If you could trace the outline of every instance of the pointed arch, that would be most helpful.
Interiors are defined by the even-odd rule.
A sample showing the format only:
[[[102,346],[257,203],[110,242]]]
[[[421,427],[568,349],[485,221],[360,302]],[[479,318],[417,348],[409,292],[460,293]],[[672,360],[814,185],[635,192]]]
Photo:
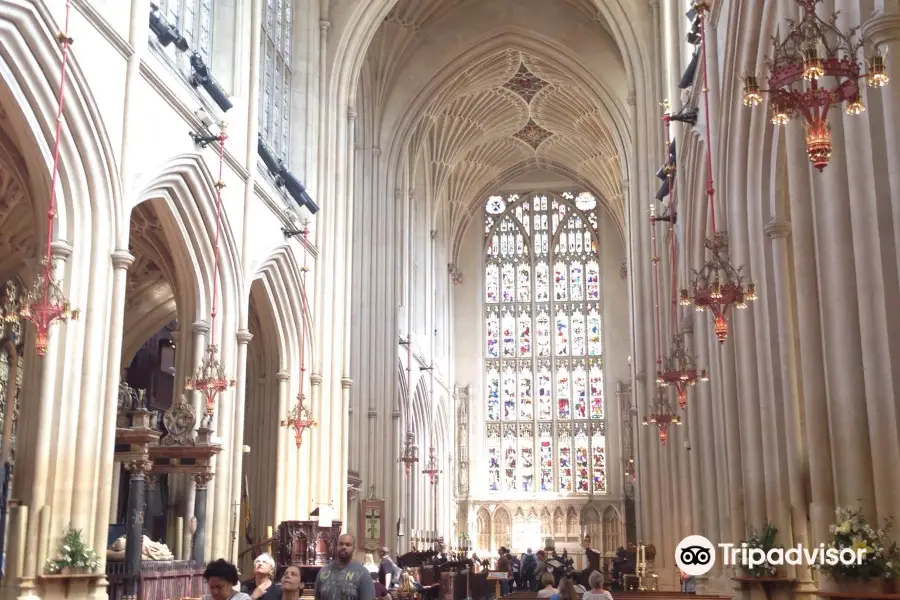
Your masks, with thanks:
[[[312,314],[306,287],[303,281],[302,271],[290,246],[285,244],[275,249],[256,271],[254,280],[262,279],[265,283],[271,302],[281,314],[281,321],[288,326],[275,332],[279,339],[281,369],[291,371],[294,366],[300,365],[302,355],[304,366],[315,364],[315,346]],[[299,340],[304,331],[306,336],[305,340]]]
[[[61,52],[56,36],[60,28],[43,2],[4,0],[0,2],[0,35],[4,40],[0,60],[0,104],[8,113],[15,140],[27,164],[38,229],[43,228],[48,203],[57,115]],[[108,259],[109,251],[124,245],[128,230],[123,221],[121,184],[113,150],[99,110],[79,65],[78,52],[74,48],[68,60],[63,125],[61,129],[57,226],[57,238],[67,241],[78,252],[91,248]],[[47,232],[38,230],[38,237]]]
[[[155,200],[162,201],[180,235],[181,247],[177,249],[179,256],[195,275],[182,271],[186,288],[179,291],[179,310],[180,316],[200,320],[207,318],[212,300],[212,278],[215,259],[216,219],[216,181],[201,154],[192,153],[174,157],[164,165],[157,176],[151,179],[138,198],[137,206],[144,202]],[[219,256],[219,274],[222,307],[236,302],[241,283],[241,269],[238,249],[226,210],[222,215]]]

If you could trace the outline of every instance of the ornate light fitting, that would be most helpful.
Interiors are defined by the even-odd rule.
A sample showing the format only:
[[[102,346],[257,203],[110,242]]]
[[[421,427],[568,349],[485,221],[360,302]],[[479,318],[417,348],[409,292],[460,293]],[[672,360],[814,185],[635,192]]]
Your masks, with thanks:
[[[398,458],[398,462],[403,464],[406,475],[409,476],[413,465],[419,462],[418,451],[418,447],[415,442],[415,435],[410,431],[406,436],[406,440],[402,446],[400,457]]]
[[[798,22],[788,18],[789,31],[783,40],[778,36],[772,36],[774,51],[771,58],[766,57],[769,90],[761,90],[755,73],[744,77],[743,104],[749,107],[760,105],[764,92],[770,96],[771,122],[776,125],[783,125],[799,115],[804,120],[808,159],[821,172],[829,163],[832,151],[831,132],[827,117],[830,108],[846,102],[845,113],[856,116],[866,110],[861,98],[860,80],[865,79],[870,87],[884,87],[888,82],[883,54],[876,54],[867,60],[867,69],[862,68],[858,56],[866,41],[857,35],[859,27],[851,27],[845,34],[837,28],[838,12],[833,13],[827,22],[816,15],[816,6],[823,0],[795,0],[801,6],[802,16]],[[834,79],[830,84],[824,81],[825,76]]]
[[[306,315],[303,315],[301,333],[300,366],[300,391],[297,396],[297,402],[287,417],[281,421],[281,426],[294,429],[296,448],[300,449],[302,445],[302,438],[305,431],[317,425],[316,421],[312,418],[310,410],[304,405],[305,397],[304,393],[305,377],[305,353],[307,334],[307,322]],[[306,276],[309,271],[308,262],[309,252],[304,247],[304,263],[301,269],[301,291],[303,298],[303,307],[305,311],[310,310],[306,294]],[[309,230],[306,222],[303,229],[297,233],[303,236],[304,243],[308,240]]]
[[[659,440],[662,445],[666,445],[668,436],[668,429],[670,425],[682,425],[680,417],[675,413],[667,399],[665,388],[659,387],[657,390],[655,403],[650,408],[649,414],[643,420],[643,426],[656,425],[659,430]]]
[[[423,474],[428,476],[431,484],[436,486],[439,481],[439,476],[441,472],[437,458],[435,449],[432,444],[429,449],[429,457],[426,466],[423,470]]]
[[[724,343],[728,335],[727,317],[731,306],[746,307],[745,303],[756,299],[754,283],[745,283],[741,273],[743,266],[735,268],[729,260],[727,250],[727,234],[716,229],[715,192],[710,144],[706,143],[707,191],[712,235],[703,242],[706,249],[710,252],[710,256],[699,270],[694,270],[691,285],[691,294],[685,289],[680,290],[680,304],[685,305],[693,304],[697,311],[710,310],[714,316],[714,329],[719,342]],[[704,2],[695,5],[698,11],[702,37],[701,44],[704,55],[702,63],[706,140],[712,140],[709,110],[709,93],[705,28],[706,12],[709,7]]]
[[[691,294],[685,289],[680,290],[680,304],[687,306],[693,304],[698,312],[707,310],[713,313],[715,334],[720,343],[725,343],[729,332],[727,317],[732,306],[742,309],[746,308],[746,302],[757,300],[754,283],[745,283],[741,272],[744,266],[735,268],[730,262],[727,256],[727,235],[719,231],[705,241],[705,247],[711,254],[700,270],[694,270],[691,284],[692,288]]]
[[[69,49],[73,41],[68,34],[70,10],[70,1],[66,0],[65,9],[65,31],[58,33],[57,38],[62,50],[60,85],[58,95],[58,104],[49,202],[47,216],[47,237],[44,256],[41,261],[39,270],[30,290],[19,306],[18,316],[32,323],[36,327],[35,349],[38,356],[43,357],[47,351],[50,326],[56,321],[78,320],[78,310],[72,310],[70,304],[54,274],[54,260],[52,254],[53,227],[57,211],[56,204],[56,191],[59,172],[59,161],[61,132],[63,120],[64,96]]]
[[[216,233],[214,249],[213,290],[210,318],[210,342],[206,349],[205,356],[195,375],[186,379],[185,384],[185,389],[199,392],[204,396],[206,414],[209,424],[211,424],[215,409],[216,399],[220,393],[235,385],[235,381],[228,377],[218,359],[218,347],[215,342],[215,320],[217,315],[218,295],[219,247],[221,230],[222,210],[222,191],[225,186],[223,177],[224,165],[224,145],[227,138],[225,130],[225,124],[221,122],[219,138],[219,176],[215,184],[216,194]]]
[[[218,359],[218,347],[214,344],[209,344],[206,349],[205,355],[197,372],[194,376],[186,379],[184,388],[189,391],[198,391],[204,397],[206,414],[208,418],[212,417],[215,411],[215,402],[218,395],[235,385],[235,381],[228,377]]]
[[[694,386],[699,381],[705,382],[709,380],[707,370],[697,368],[696,357],[689,354],[685,346],[684,334],[679,333],[672,336],[672,348],[669,354],[663,356],[662,368],[658,370],[657,383],[664,387],[671,385],[675,388],[677,400],[680,407],[684,409],[687,404],[687,390],[689,386]]]
[[[305,431],[317,425],[317,423],[312,417],[310,410],[304,405],[305,397],[301,390],[297,397],[297,402],[289,414],[288,418],[281,421],[281,426],[293,429],[295,437],[296,447],[300,450],[302,443],[302,438]]]

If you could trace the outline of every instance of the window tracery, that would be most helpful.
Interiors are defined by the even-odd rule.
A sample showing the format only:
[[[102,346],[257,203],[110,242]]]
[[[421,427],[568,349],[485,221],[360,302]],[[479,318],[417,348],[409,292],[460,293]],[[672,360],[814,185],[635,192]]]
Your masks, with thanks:
[[[579,494],[606,494],[604,397],[600,273],[597,238],[598,220],[596,198],[586,193],[493,196],[485,201],[485,309],[486,441],[489,493],[511,495],[542,493]]]
[[[288,158],[291,104],[292,60],[293,0],[266,0],[262,37],[263,48],[261,54],[261,85],[259,117],[260,121],[260,133],[271,150],[283,160]]]
[[[159,0],[158,4],[160,12],[168,23],[175,26],[188,43],[189,47],[201,55],[205,63],[209,64],[211,48],[212,26],[212,0]]]

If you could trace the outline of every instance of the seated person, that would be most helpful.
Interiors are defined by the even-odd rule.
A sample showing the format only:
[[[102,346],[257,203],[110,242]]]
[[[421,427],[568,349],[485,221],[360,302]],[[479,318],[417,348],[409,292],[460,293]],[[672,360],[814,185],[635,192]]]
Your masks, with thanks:
[[[554,576],[549,573],[544,573],[541,579],[541,584],[543,587],[537,593],[537,598],[549,598],[558,593],[554,586]]]

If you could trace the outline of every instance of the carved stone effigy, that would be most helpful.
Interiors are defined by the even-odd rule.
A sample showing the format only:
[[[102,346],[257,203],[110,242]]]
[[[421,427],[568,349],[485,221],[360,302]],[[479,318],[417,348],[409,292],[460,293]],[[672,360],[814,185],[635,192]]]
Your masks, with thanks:
[[[174,560],[174,556],[165,544],[154,542],[147,536],[142,537],[141,557],[142,561],[170,561]],[[121,561],[125,559],[126,549],[127,545],[126,536],[122,536],[116,540],[107,550],[107,561]]]

